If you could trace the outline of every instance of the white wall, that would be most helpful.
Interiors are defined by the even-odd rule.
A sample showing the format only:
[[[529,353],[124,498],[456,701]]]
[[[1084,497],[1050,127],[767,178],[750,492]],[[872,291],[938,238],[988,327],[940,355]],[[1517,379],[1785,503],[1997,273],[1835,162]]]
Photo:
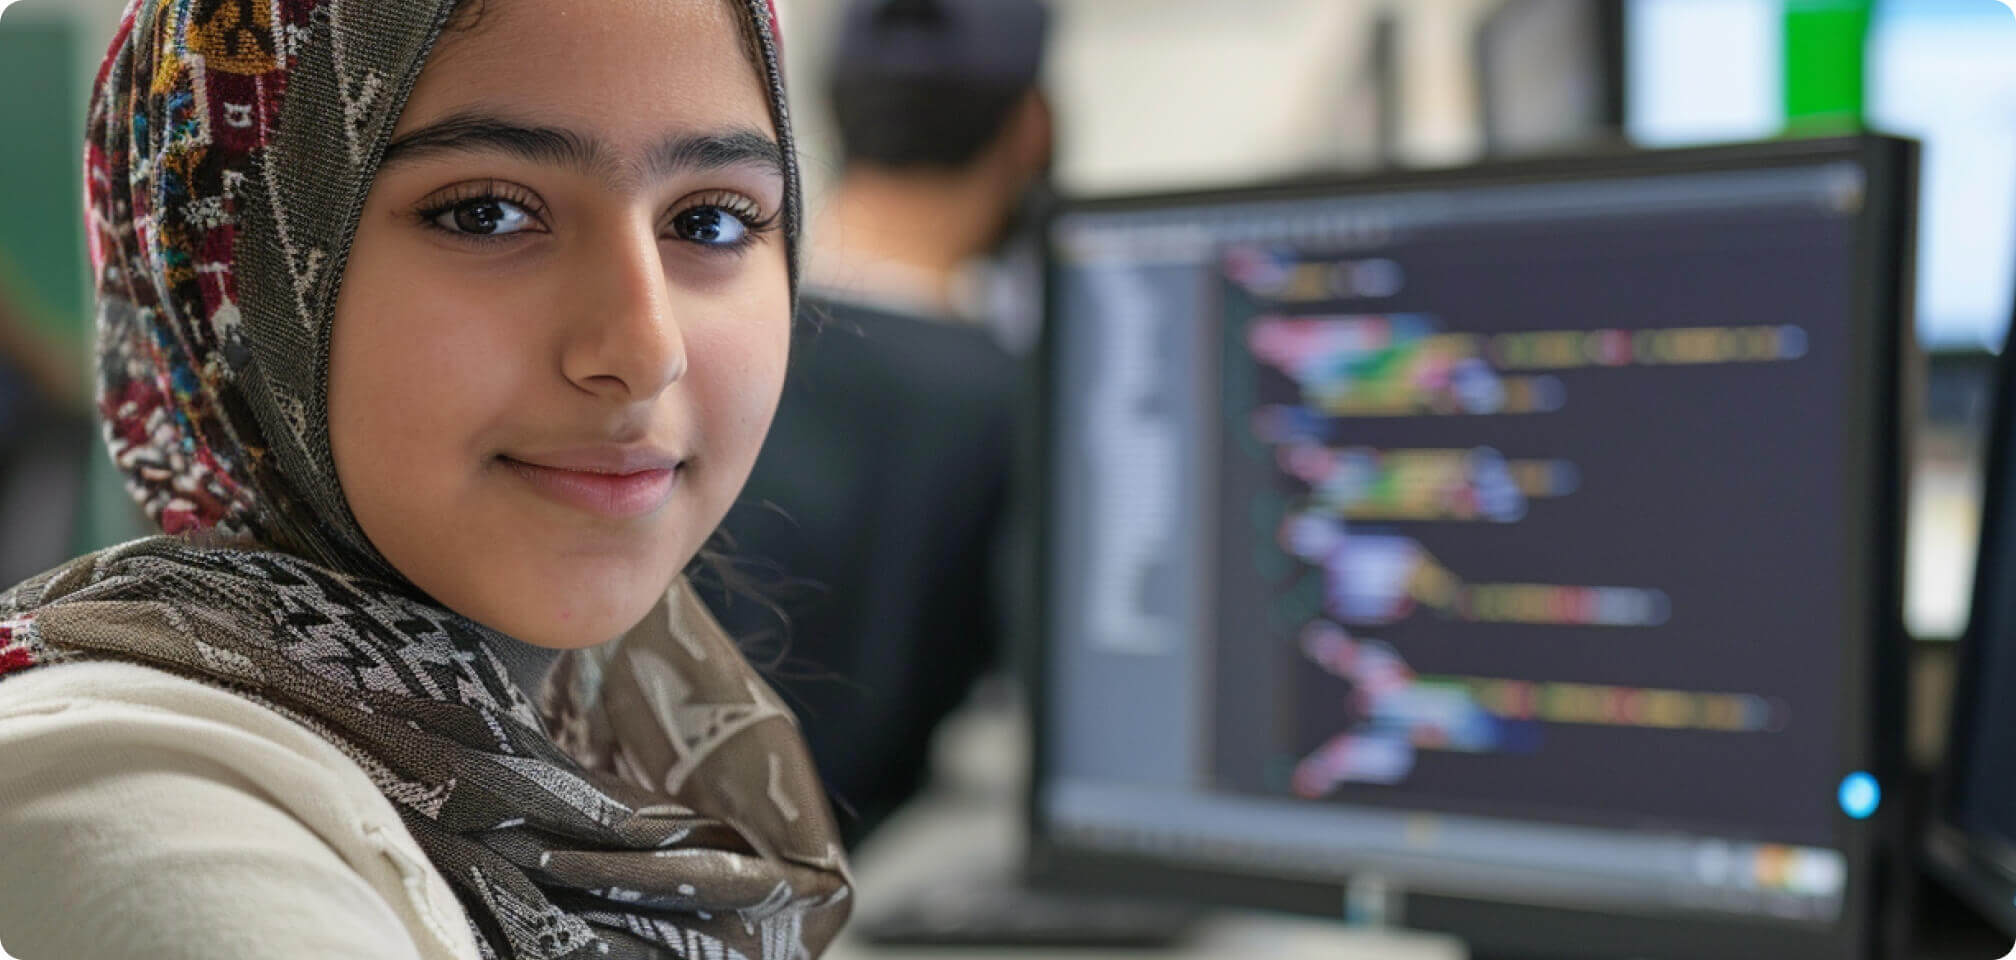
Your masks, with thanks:
[[[1408,93],[1400,149],[1404,158],[1423,163],[1455,162],[1473,156],[1479,146],[1475,94],[1468,77],[1469,29],[1494,0],[1050,0],[1057,21],[1046,82],[1059,111],[1059,184],[1073,192],[1114,192],[1245,181],[1370,162],[1373,118],[1363,83],[1371,20],[1384,7],[1400,11],[1405,22],[1399,54]],[[813,205],[835,161],[819,82],[841,0],[782,0],[791,81]]]
[[[1369,0],[1249,0],[1233,4],[1212,0],[1068,0],[1057,5],[1058,23],[1048,80],[1060,105],[1060,180],[1071,189],[1098,192],[1249,179],[1295,172],[1334,162],[1341,151],[1335,136],[1364,65],[1358,55],[1377,5]]]
[[[1457,163],[1475,155],[1482,141],[1471,69],[1471,32],[1479,16],[1494,0],[1240,0],[1055,0],[1060,25],[1049,78],[1062,103],[1062,180],[1073,189],[1101,192],[1236,182],[1370,163],[1374,158],[1372,106],[1366,58],[1373,19],[1385,7],[1402,15],[1398,58],[1405,97],[1398,152],[1411,163]]]

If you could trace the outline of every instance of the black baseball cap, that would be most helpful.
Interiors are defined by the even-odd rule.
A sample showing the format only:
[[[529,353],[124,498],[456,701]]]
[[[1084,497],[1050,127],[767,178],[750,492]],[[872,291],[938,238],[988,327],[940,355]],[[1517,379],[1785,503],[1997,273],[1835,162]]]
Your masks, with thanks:
[[[1027,86],[1037,83],[1051,16],[1041,0],[853,0],[846,12],[832,68],[839,74],[876,74],[975,82],[988,85]]]

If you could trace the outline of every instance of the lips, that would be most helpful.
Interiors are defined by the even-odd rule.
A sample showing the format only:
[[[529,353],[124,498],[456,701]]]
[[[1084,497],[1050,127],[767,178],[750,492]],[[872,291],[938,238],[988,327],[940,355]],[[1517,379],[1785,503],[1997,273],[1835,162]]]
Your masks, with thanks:
[[[616,520],[632,519],[653,513],[669,500],[683,471],[683,460],[657,450],[611,447],[500,457],[498,461],[536,493],[552,501],[601,517]]]

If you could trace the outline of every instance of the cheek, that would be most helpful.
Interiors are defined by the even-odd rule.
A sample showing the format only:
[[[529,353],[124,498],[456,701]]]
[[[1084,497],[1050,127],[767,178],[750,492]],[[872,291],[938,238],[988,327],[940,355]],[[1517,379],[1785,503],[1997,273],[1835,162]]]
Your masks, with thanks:
[[[340,477],[354,508],[366,513],[360,500],[415,500],[432,491],[441,496],[469,472],[458,468],[474,462],[478,441],[491,417],[505,406],[524,360],[505,348],[512,340],[497,333],[509,323],[508,304],[484,289],[429,268],[426,259],[395,252],[353,260],[340,296],[331,346],[330,391],[331,438]]]
[[[791,320],[788,294],[782,282],[711,309],[707,321],[690,326],[686,344],[694,361],[691,377],[692,399],[703,422],[704,435],[720,460],[734,467],[734,483],[738,488],[752,465],[775,413],[784,382],[789,358]]]

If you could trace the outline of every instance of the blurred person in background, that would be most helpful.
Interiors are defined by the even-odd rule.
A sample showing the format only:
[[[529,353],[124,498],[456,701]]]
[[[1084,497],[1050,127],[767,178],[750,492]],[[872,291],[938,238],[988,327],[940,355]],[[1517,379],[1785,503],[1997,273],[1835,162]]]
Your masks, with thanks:
[[[844,163],[827,215],[814,226],[804,321],[777,421],[740,504],[725,523],[729,555],[759,572],[761,603],[727,590],[714,596],[717,612],[732,632],[759,645],[775,637],[782,652],[772,679],[799,710],[816,761],[841,811],[843,836],[855,845],[923,786],[932,734],[1002,651],[997,559],[1002,546],[1019,367],[982,322],[984,263],[1008,238],[1050,169],[1053,135],[1050,107],[1038,86],[1049,15],[1037,0],[882,0],[854,4],[846,14],[829,82]]]

